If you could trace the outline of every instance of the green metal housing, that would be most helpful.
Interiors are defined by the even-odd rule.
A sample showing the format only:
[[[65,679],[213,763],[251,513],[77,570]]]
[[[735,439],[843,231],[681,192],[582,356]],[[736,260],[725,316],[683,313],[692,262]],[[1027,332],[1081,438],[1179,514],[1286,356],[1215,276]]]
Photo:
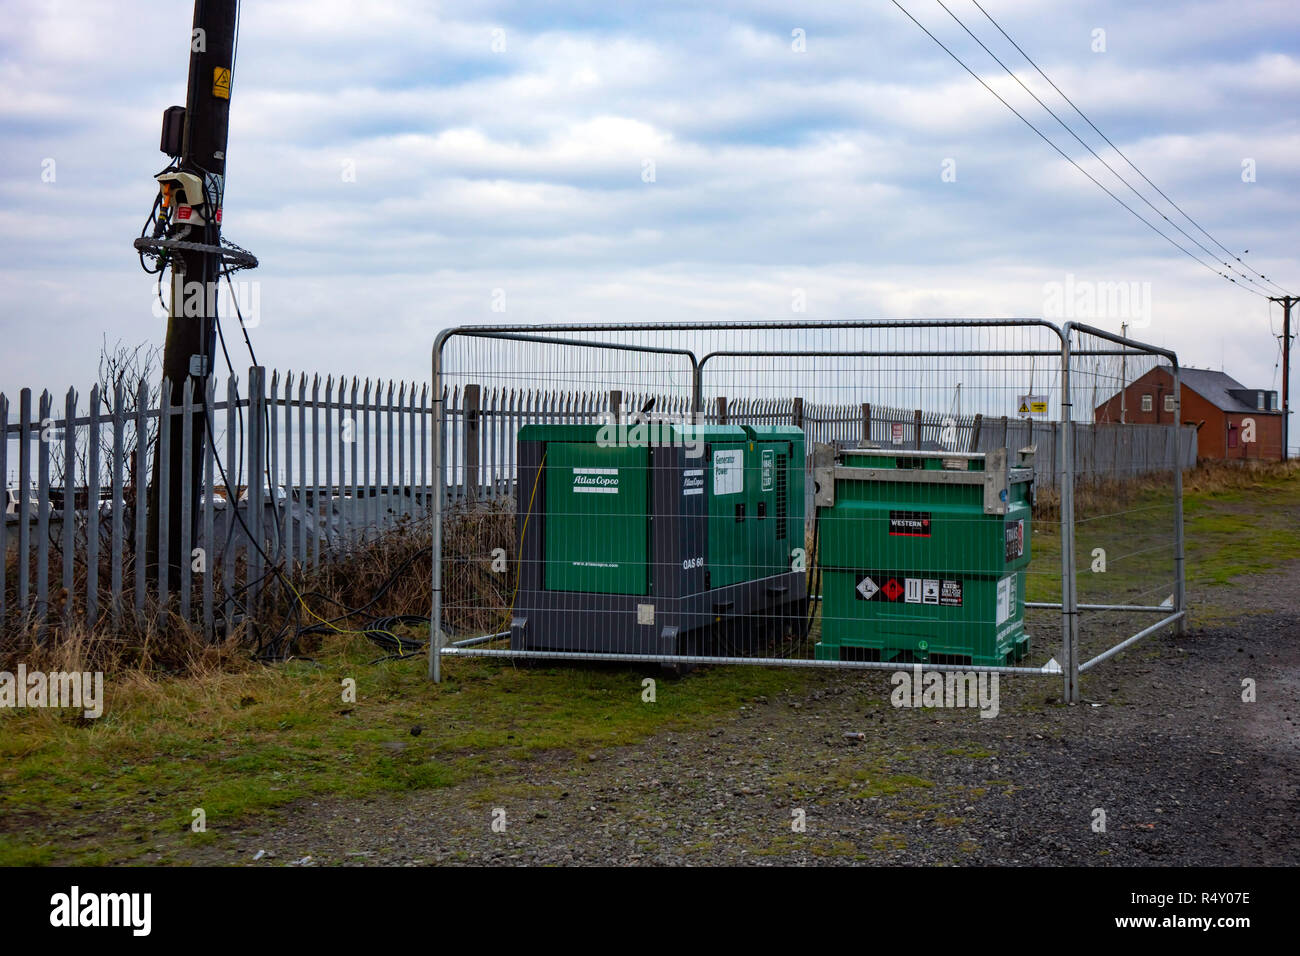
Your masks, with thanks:
[[[517,530],[520,537],[521,585],[515,600],[511,642],[523,647],[569,648],[565,633],[579,633],[583,648],[616,651],[650,647],[667,652],[679,636],[725,624],[731,635],[751,627],[770,627],[776,617],[790,625],[806,616],[807,599],[804,569],[805,459],[803,430],[792,426],[652,425],[525,425],[518,431],[519,467]]]
[[[818,509],[823,604],[820,642],[814,651],[819,659],[868,659],[1002,666],[1024,658],[1030,642],[1023,623],[1025,571],[1031,559],[1032,468],[1008,466],[1005,450],[987,456],[906,451],[852,450],[843,452],[833,471],[821,475],[833,479],[833,504]]]

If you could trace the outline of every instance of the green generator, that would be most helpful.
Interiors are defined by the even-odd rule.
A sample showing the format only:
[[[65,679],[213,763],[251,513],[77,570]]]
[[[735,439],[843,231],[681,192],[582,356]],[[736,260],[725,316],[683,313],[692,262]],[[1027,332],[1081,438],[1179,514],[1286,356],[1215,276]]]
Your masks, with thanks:
[[[808,609],[804,566],[805,458],[803,431],[797,428],[651,423],[593,425],[526,425],[517,432],[517,531],[519,547],[519,582],[510,622],[512,649],[647,654],[696,654],[721,650],[710,638],[724,635],[732,651],[737,641],[769,639],[803,621]]]
[[[814,474],[819,563],[822,583],[821,637],[814,654],[823,660],[866,660],[1003,666],[1020,660],[1028,653],[1029,637],[1024,628],[1024,577],[1030,558],[1034,476],[1032,448],[1020,451],[1013,465],[1005,448],[982,454],[864,448],[839,451],[819,445],[815,451]]]

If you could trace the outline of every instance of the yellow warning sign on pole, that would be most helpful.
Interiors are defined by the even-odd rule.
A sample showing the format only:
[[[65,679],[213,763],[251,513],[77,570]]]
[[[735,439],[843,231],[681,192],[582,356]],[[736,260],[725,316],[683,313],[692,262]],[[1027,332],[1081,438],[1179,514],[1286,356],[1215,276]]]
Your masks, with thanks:
[[[1044,396],[1023,395],[1018,397],[1017,404],[1017,413],[1019,417],[1034,418],[1044,418],[1048,417],[1049,406],[1048,399]]]
[[[230,94],[231,71],[225,68],[215,67],[213,71],[213,95],[216,97],[229,100]]]

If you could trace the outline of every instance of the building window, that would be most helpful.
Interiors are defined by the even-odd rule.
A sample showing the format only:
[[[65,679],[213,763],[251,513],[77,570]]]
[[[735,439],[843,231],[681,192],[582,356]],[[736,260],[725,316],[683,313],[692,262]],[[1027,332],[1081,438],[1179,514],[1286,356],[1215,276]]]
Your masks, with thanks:
[[[1266,410],[1265,397],[1265,392],[1259,391],[1257,398],[1257,410]]]
[[[1144,412],[1151,412],[1153,409],[1153,397],[1149,394],[1143,394],[1141,400],[1141,410]]]
[[[1173,394],[1165,395],[1164,402],[1164,410],[1171,413],[1175,411],[1175,398]]]

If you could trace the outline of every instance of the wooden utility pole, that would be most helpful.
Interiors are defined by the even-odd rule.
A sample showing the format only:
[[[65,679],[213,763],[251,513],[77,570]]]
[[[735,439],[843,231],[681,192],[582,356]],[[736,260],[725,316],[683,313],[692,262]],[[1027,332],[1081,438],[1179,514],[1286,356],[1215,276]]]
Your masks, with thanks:
[[[1279,297],[1271,297],[1269,301],[1281,303],[1283,310],[1282,357],[1282,409],[1283,415],[1281,460],[1286,461],[1289,456],[1289,385],[1290,381],[1289,360],[1291,345],[1290,321],[1292,308],[1300,298],[1288,295]]]
[[[1126,396],[1127,383],[1126,378],[1126,369],[1127,345],[1123,345],[1121,357],[1121,385],[1120,394],[1121,404],[1120,406],[1121,424],[1126,424],[1127,413]],[[1121,334],[1123,338],[1127,339],[1127,323],[1121,323]]]
[[[198,402],[204,398],[215,346],[217,293],[223,272],[220,237],[238,0],[195,0],[190,49],[187,95],[178,165],[158,177],[164,200],[164,212],[170,211],[167,239],[182,244],[168,250],[172,276],[172,297],[161,370],[174,408],[180,408],[192,380]],[[204,411],[193,415],[188,488],[183,482],[183,416],[175,415],[158,427],[169,428],[168,515],[180,516],[183,498],[189,497],[191,518],[197,527],[204,443],[208,440]],[[160,446],[156,446],[147,503],[147,564],[157,570],[159,550]],[[168,520],[168,579],[177,581],[182,561],[188,564],[192,557],[180,554],[181,520]],[[165,122],[163,149],[168,151]]]

